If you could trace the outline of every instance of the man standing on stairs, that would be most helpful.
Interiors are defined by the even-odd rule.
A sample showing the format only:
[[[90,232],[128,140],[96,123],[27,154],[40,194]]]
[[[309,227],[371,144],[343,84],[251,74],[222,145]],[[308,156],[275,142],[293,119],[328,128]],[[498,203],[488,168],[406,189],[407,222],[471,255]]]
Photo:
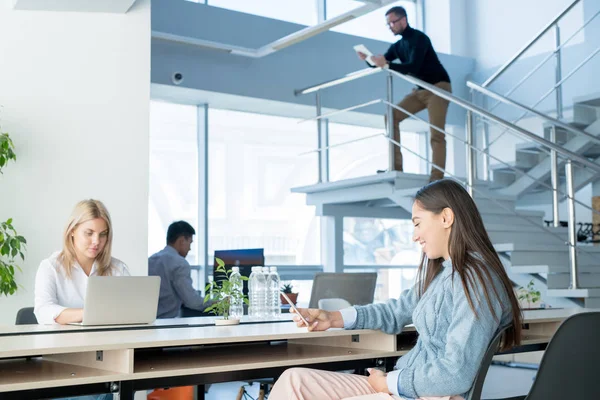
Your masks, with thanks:
[[[386,12],[386,23],[394,35],[401,35],[402,39],[392,45],[384,55],[373,56],[372,61],[378,67],[391,69],[400,73],[413,76],[446,91],[451,92],[450,76],[440,62],[428,36],[422,32],[413,28],[408,24],[406,10],[402,7],[396,6]],[[414,114],[426,108],[428,111],[430,124],[444,131],[448,105],[447,101],[420,87],[416,87],[397,105],[407,111]],[[444,134],[431,127],[432,163],[445,170],[446,158],[446,142]],[[399,110],[393,109],[393,139],[400,142],[400,134],[399,123],[410,116]],[[390,142],[394,149],[394,170],[403,171],[401,148]],[[443,178],[443,172],[433,167],[431,171],[430,182]],[[359,53],[359,57],[363,60],[367,58],[366,54]],[[398,58],[402,63],[391,63]]]

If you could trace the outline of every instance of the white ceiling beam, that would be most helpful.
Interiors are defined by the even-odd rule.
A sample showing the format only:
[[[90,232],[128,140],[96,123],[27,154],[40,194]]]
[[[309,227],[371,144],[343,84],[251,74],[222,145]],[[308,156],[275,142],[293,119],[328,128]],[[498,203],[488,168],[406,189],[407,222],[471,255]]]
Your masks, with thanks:
[[[12,0],[14,9],[19,10],[51,11],[82,12],[122,13],[126,13],[134,4],[136,0],[51,0]]]
[[[359,17],[393,2],[396,0],[367,0],[367,4],[361,6],[335,17],[319,23],[313,26],[310,26],[276,40],[257,49],[247,48],[208,40],[193,38],[156,31],[152,31],[152,38],[186,44],[242,56],[256,58],[260,58],[301,42],[337,26]]]

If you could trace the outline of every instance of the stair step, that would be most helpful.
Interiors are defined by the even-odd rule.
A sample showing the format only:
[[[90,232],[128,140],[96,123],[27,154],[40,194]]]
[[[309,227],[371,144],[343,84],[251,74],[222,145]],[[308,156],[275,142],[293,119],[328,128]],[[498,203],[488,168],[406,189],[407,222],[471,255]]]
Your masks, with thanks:
[[[505,187],[510,185],[515,182],[517,176],[517,172],[513,170],[506,168],[499,164],[500,168],[492,170],[492,180],[494,187],[499,188]]]
[[[568,289],[571,283],[571,273],[560,273],[558,274],[549,274],[547,278],[547,289]],[[600,288],[600,268],[597,273],[586,273],[579,271],[578,274],[578,285],[583,288]]]
[[[515,173],[514,169],[522,170],[523,171],[531,167],[527,166],[521,165],[515,161],[511,161],[513,162],[508,162],[504,164],[500,163],[490,165],[490,169],[495,172],[498,171],[505,171]]]
[[[596,297],[600,297],[600,288],[582,288],[578,289],[548,289],[546,293],[548,296],[557,297],[568,297],[581,298]]]
[[[494,243],[503,243],[508,241],[523,242],[530,244],[549,245],[553,245],[562,247],[568,236],[566,232],[557,236],[553,235],[552,233],[546,232],[540,229],[536,231],[526,231],[524,226],[520,226],[524,230],[507,230],[503,231],[497,230],[488,230],[488,234],[493,244]]]
[[[512,271],[516,273],[529,274],[553,274],[570,273],[570,268],[568,264],[537,264],[533,265],[511,265],[510,267]],[[581,264],[581,262],[578,266],[578,271],[585,273],[593,273],[597,272],[600,273],[600,264]]]
[[[498,252],[512,252],[516,251],[525,252],[553,252],[553,253],[566,251],[567,247],[565,243],[564,248],[557,248],[556,246],[550,245],[533,244],[518,242],[517,243],[511,242],[507,242],[503,243],[495,243],[494,246]],[[600,256],[600,246],[578,246],[578,250],[585,251]]]
[[[531,243],[523,241],[515,241],[515,243],[499,243],[494,245],[497,252],[502,253],[510,252],[510,264],[517,266],[564,265],[569,265],[569,258],[568,247],[565,245],[552,245],[537,243]],[[580,246],[577,253],[579,265],[600,265],[600,248],[589,246]],[[542,273],[546,271],[539,271]]]
[[[482,216],[484,223],[486,227],[490,224],[496,225],[497,224],[511,226],[515,227],[515,228],[523,226],[532,226],[532,227],[544,225],[543,219],[544,215],[529,216],[517,215],[497,214],[493,214],[483,213]]]
[[[573,97],[573,102],[574,104],[578,104],[585,105],[593,107],[599,107],[600,109],[600,92],[596,92],[598,93],[585,94],[587,95]]]
[[[537,154],[541,153],[546,154],[546,153],[547,152],[543,151],[543,146],[536,142],[530,141],[526,142],[523,142],[515,144],[515,151],[518,152],[527,152],[533,154]]]
[[[520,226],[515,226],[509,223],[485,223],[485,226],[488,233],[493,232],[507,232],[528,233],[544,235],[548,235],[552,237],[556,237],[553,235],[566,235],[568,232],[568,228],[564,227],[546,227],[542,225],[536,225],[532,223],[527,224],[527,223]],[[500,241],[497,243],[504,243],[507,241]]]
[[[561,127],[556,127],[556,143],[562,146],[570,140],[577,136],[576,134]],[[547,124],[544,124],[544,139],[551,141],[551,125]]]
[[[515,206],[515,200],[500,199],[496,198],[491,199],[481,198],[475,197],[475,202],[477,206],[481,213],[504,214],[514,214]]]

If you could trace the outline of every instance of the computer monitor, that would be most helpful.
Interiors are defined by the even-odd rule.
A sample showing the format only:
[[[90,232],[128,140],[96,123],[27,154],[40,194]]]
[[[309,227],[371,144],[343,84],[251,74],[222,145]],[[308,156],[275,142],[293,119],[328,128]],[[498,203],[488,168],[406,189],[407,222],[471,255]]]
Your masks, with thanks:
[[[226,278],[225,273],[216,273],[217,265],[216,258],[223,260],[227,271],[230,271],[232,266],[238,266],[240,270],[240,274],[246,277],[250,276],[252,266],[264,266],[265,262],[264,257],[264,249],[260,248],[254,249],[221,250],[215,250],[214,256],[215,260],[213,268],[213,281],[217,284]],[[248,282],[244,280],[243,293],[248,296]]]
[[[377,273],[360,273],[317,273],[314,278],[311,295],[309,303],[309,308],[318,308],[318,301],[322,299],[335,298],[340,298],[346,300],[352,305],[365,305],[373,302],[377,278]]]

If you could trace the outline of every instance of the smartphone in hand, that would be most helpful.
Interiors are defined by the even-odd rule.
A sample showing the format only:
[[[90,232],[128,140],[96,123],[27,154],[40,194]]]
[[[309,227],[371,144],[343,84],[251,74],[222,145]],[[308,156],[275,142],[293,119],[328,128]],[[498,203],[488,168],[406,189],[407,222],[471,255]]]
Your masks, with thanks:
[[[293,310],[295,314],[296,314],[300,317],[304,324],[308,327],[310,326],[308,322],[306,320],[299,312],[296,308],[293,303],[285,293],[281,292],[281,294],[288,303],[290,306],[291,310]]]

